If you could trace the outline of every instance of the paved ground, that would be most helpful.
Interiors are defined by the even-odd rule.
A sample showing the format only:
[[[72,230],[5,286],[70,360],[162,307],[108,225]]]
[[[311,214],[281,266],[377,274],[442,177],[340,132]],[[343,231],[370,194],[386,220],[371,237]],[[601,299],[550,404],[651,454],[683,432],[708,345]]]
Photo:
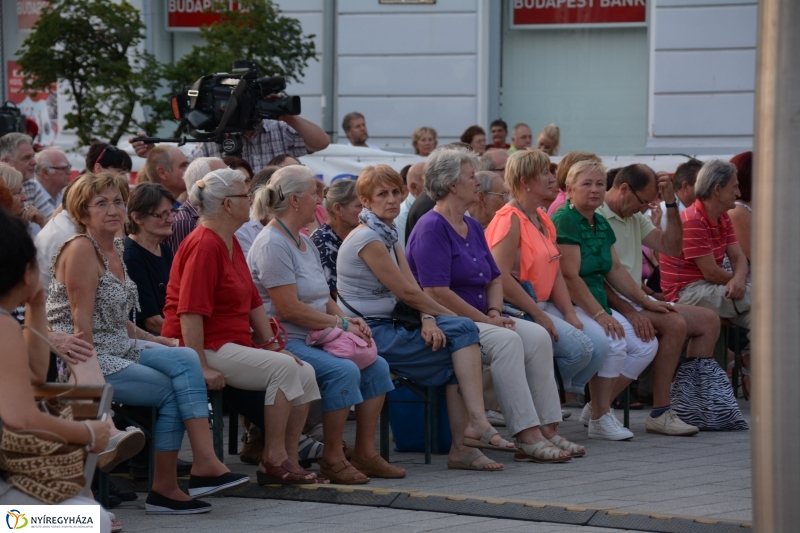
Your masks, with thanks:
[[[392,462],[408,469],[408,476],[401,480],[373,480],[368,487],[430,493],[584,506],[596,509],[610,508],[631,511],[712,518],[750,522],[752,515],[750,456],[750,432],[704,432],[694,437],[685,438],[650,435],[643,430],[646,411],[632,412],[631,425],[636,437],[629,443],[587,440],[585,428],[576,420],[580,412],[575,408],[572,418],[563,423],[561,432],[566,437],[587,447],[587,456],[562,464],[549,465],[514,462],[511,454],[489,452],[494,459],[505,462],[505,471],[501,473],[482,473],[447,470],[445,456],[434,456],[432,465],[425,465],[423,454],[392,453]],[[260,531],[273,525],[283,532],[323,530],[327,532],[355,532],[376,529],[383,531],[412,532],[457,530],[463,533],[474,531],[529,531],[553,533],[615,531],[610,529],[482,518],[450,514],[315,503],[236,498],[213,498],[209,500],[214,506],[212,514],[189,517],[147,517],[141,509],[144,494],[139,501],[114,510],[123,521],[127,532],[180,530],[217,531],[234,526],[239,532]],[[225,460],[233,470],[254,474],[255,467],[243,466],[235,456]],[[749,403],[740,401],[745,418],[749,421]],[[182,457],[190,459],[190,452],[183,451]]]

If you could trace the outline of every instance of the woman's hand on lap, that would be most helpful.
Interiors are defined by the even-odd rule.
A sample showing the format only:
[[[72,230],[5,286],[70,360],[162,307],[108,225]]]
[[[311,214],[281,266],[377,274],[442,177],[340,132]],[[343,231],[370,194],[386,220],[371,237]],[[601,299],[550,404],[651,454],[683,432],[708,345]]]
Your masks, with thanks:
[[[515,329],[514,321],[510,318],[499,315],[494,316],[488,316],[487,323],[499,327],[501,327],[513,330]]]
[[[168,347],[178,347],[179,343],[178,339],[164,337],[162,336],[152,336],[154,342],[161,344]]]
[[[569,315],[565,315],[564,320],[569,324],[579,330],[583,330],[583,324],[579,318],[578,318],[576,312]]]
[[[436,324],[435,320],[422,320],[421,334],[427,346],[431,346],[432,351],[436,351],[446,345],[446,336]]]
[[[546,330],[554,341],[558,343],[558,333],[556,329],[555,325],[551,318],[546,314],[542,313],[543,316],[537,317],[535,321]]]
[[[222,390],[225,386],[225,379],[223,374],[219,371],[210,367],[206,366],[202,368],[203,376],[209,390]]]
[[[83,332],[75,334],[69,334],[61,332],[51,332],[47,334],[50,342],[55,346],[66,361],[72,364],[77,364],[85,361],[94,355],[93,346],[86,341],[82,340]]]
[[[359,337],[367,342],[369,347],[372,345],[371,330],[367,324],[360,318],[350,318],[347,331]],[[352,325],[358,326],[353,328]]]

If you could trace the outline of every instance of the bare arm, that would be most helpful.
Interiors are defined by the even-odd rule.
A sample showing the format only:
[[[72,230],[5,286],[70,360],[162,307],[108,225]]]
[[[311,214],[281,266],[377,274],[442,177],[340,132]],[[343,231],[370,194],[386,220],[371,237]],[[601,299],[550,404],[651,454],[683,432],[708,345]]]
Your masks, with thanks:
[[[682,232],[682,224],[677,206],[666,209],[667,223],[666,231],[662,231],[656,224],[657,229],[649,233],[643,240],[643,244],[648,247],[661,253],[665,253],[672,256],[679,256],[682,250],[683,243]],[[675,203],[676,199],[671,179],[668,173],[660,171],[657,175],[657,185],[660,191],[662,199],[667,203]]]
[[[319,311],[299,300],[297,296],[297,284],[288,284],[267,289],[271,300],[282,320],[304,328],[314,330],[341,325],[334,316]],[[270,339],[271,333],[265,337],[258,335],[264,340]],[[253,313],[251,310],[251,326]],[[254,328],[257,334],[260,332]],[[265,320],[267,314],[264,312]]]
[[[373,241],[362,248],[358,255],[363,260],[379,280],[399,299],[418,311],[436,316],[445,315],[453,316],[453,312],[421,290],[413,276],[401,248],[397,252],[398,264],[395,264],[385,246],[380,241]]]
[[[146,318],[143,322],[146,330],[155,335],[161,335],[161,331],[164,322],[164,318],[159,315],[154,316]]]
[[[730,217],[732,222],[738,243],[743,253],[749,261],[751,258],[751,243],[752,221],[752,215],[749,210],[745,207],[737,205],[735,209],[728,211]]]
[[[609,285],[631,301],[641,305],[644,301],[649,299],[642,290],[639,283],[634,280],[621,264],[617,255],[614,246],[611,247],[612,259],[612,267],[605,277]]]
[[[40,410],[36,406],[30,380],[30,363],[28,359],[28,349],[18,326],[14,320],[8,317],[0,317],[0,336],[3,340],[3,371],[0,375],[0,417],[7,426],[22,432],[28,432],[50,441],[59,441],[83,445],[91,443],[91,435],[85,424],[52,416]],[[105,449],[111,425],[110,421],[89,421],[95,434],[95,451]]]
[[[45,382],[50,360],[50,347],[39,335],[47,336],[48,324],[46,316],[44,292],[39,281],[39,291],[26,303],[25,323],[26,327],[23,331],[23,336],[28,349],[29,366],[31,375],[30,382],[34,385],[39,385]],[[40,334],[38,335],[30,329],[34,330]]]
[[[96,251],[88,239],[77,238],[67,244],[62,251],[56,266],[56,278],[65,284],[70,305],[74,327],[74,333],[83,333],[83,341],[93,345],[93,321],[95,301],[99,278],[102,274],[102,267],[99,266]]]
[[[438,302],[449,309],[457,315],[469,318],[476,322],[486,323],[501,327],[506,327],[513,329],[513,320],[504,317],[494,309],[485,314],[480,311],[468,303],[448,287],[427,287],[423,290],[432,296],[434,300]],[[486,288],[486,293],[487,307],[501,308],[502,304],[502,282],[499,277],[491,281]]]
[[[225,384],[224,376],[218,371],[209,366],[206,359],[204,345],[204,331],[203,316],[198,314],[188,313],[180,314],[181,331],[185,346],[192,349],[198,354],[204,378],[210,390],[218,390],[224,388]]]
[[[279,118],[289,125],[302,137],[305,142],[308,153],[313,153],[324,149],[328,147],[330,141],[328,136],[323,129],[311,122],[299,116],[285,115]]]
[[[604,309],[592,294],[585,282],[579,275],[581,266],[581,257],[580,246],[561,244],[562,251],[561,270],[570,296],[573,302],[590,316],[594,316]]]
[[[554,339],[558,342],[558,335],[552,320],[528,294],[511,274],[512,270],[520,244],[520,228],[519,221],[516,215],[511,216],[511,226],[508,234],[492,248],[491,253],[501,273],[500,279],[503,291],[503,298],[519,309],[525,312],[532,317],[534,321],[545,327]]]
[[[722,285],[726,285],[733,277],[733,275],[719,266],[716,262],[714,255],[710,254],[708,255],[692,259],[701,271],[705,280],[711,283]]]

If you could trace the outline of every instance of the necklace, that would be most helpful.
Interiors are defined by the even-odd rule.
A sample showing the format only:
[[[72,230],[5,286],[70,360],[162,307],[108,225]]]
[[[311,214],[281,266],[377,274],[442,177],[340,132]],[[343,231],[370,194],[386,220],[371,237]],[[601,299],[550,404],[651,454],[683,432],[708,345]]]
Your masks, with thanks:
[[[276,217],[275,219],[290,237],[296,245],[298,249],[301,249],[301,243],[300,239],[296,239],[289,229],[286,226],[281,220]]]
[[[537,212],[535,220],[522,205],[520,202],[515,199],[514,201],[520,210],[526,215],[529,220],[537,229],[540,233],[544,234],[544,229],[539,218],[538,214]]]

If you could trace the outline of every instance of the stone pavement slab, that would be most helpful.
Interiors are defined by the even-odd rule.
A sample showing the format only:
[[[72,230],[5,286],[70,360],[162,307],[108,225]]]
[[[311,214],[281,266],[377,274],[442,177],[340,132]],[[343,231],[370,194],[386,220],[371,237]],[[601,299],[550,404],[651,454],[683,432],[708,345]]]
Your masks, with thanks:
[[[561,435],[587,447],[587,456],[561,464],[514,463],[512,453],[486,452],[490,457],[505,464],[504,472],[489,473],[447,470],[445,455],[434,455],[431,466],[424,464],[424,454],[391,452],[391,462],[407,469],[408,477],[400,480],[372,480],[368,488],[443,494],[584,506],[595,509],[620,509],[626,511],[702,517],[748,522],[752,520],[750,432],[704,432],[692,437],[669,437],[647,434],[643,426],[648,411],[631,411],[631,428],[635,435],[633,440],[625,442],[596,441],[587,438],[586,429],[578,422],[579,410],[573,409],[573,417],[561,424]],[[323,530],[327,533],[370,531],[424,532],[457,530],[463,533],[485,531],[563,533],[613,532],[613,529],[466,516],[454,514],[301,502],[226,497],[208,499],[215,509],[209,514],[176,518],[147,516],[133,503],[114,510],[123,521],[127,532],[193,530],[197,532],[229,530],[232,526],[242,532],[276,528],[282,532]],[[234,456],[225,458],[231,470],[249,473],[255,479],[255,467],[244,465]],[[353,443],[355,426],[349,421],[345,440]],[[749,402],[739,401],[746,420],[750,419]],[[191,452],[186,441],[181,458],[191,459]],[[144,495],[140,495],[139,506],[143,506]]]

